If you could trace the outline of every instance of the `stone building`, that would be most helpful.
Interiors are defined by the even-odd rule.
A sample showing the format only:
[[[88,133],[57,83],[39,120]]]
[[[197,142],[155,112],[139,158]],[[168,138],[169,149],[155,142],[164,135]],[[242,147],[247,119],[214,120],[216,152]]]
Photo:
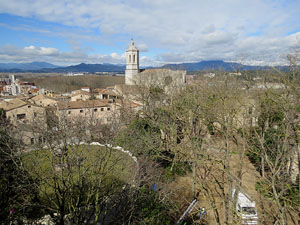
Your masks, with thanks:
[[[175,71],[167,69],[148,69],[141,71],[139,69],[139,51],[135,45],[132,40],[126,52],[126,62],[125,81],[125,85],[136,85],[150,87],[152,86],[159,87],[165,90],[166,93],[170,93],[171,91],[183,86],[186,84],[186,71],[182,71],[178,70]]]
[[[128,85],[134,85],[136,77],[139,72],[139,51],[134,44],[133,40],[132,40],[127,50],[126,51],[126,61],[125,80],[125,84]]]
[[[81,100],[85,101],[90,99],[92,95],[91,93],[85,91],[79,90],[75,90],[77,91],[73,91],[71,97],[70,101],[76,101]]]
[[[115,91],[114,90],[104,89],[103,89],[98,88],[93,90],[93,95],[94,95],[96,99],[107,99],[114,100],[118,98],[119,98],[119,97]]]
[[[9,120],[13,126],[14,130],[13,132],[15,137],[16,138],[23,141],[23,143],[28,145],[30,144],[34,144],[38,142],[43,142],[43,135],[47,129],[47,125],[46,112],[45,108],[17,98],[16,98],[8,102],[3,102],[0,104],[0,108],[4,109],[6,116]]]
[[[67,102],[59,102],[57,109],[57,115],[60,122],[67,120],[74,121],[78,120],[82,122],[88,122],[94,124],[99,123],[103,124],[107,124],[112,123],[114,119],[118,117],[118,112],[116,108],[115,104],[110,103],[109,99],[104,99],[98,100],[90,100],[84,101],[80,100]]]
[[[45,107],[49,106],[53,106],[57,105],[58,100],[52,97],[41,94],[37,95],[29,99],[28,101],[34,104]]]

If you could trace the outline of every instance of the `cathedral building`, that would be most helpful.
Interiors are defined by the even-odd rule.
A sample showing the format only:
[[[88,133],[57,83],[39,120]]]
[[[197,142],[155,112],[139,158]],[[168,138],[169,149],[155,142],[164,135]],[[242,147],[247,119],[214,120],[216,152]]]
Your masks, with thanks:
[[[154,87],[158,87],[162,89],[167,93],[171,93],[173,91],[180,89],[185,86],[186,82],[186,71],[165,69],[157,68],[159,69],[153,69],[139,70],[139,52],[132,39],[130,44],[126,51],[126,59],[125,82],[125,86],[133,86],[137,85],[139,86]]]

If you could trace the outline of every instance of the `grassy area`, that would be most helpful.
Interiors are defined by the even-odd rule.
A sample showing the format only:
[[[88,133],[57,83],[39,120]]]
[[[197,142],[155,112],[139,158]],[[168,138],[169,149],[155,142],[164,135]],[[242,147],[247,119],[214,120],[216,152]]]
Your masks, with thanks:
[[[55,75],[57,76],[40,76],[42,77],[34,76],[25,76],[21,79],[22,81],[33,82],[39,87],[54,91],[59,93],[63,93],[68,92],[79,89],[82,87],[87,86],[93,88],[105,88],[109,86],[113,86],[117,84],[125,84],[125,76],[100,76],[96,75],[74,76],[61,76]]]
[[[121,196],[124,189],[125,184],[131,184],[136,177],[137,166],[135,162],[129,155],[118,150],[113,149],[106,147],[82,145],[78,146],[69,146],[58,153],[54,153],[48,149],[42,149],[23,154],[23,164],[35,182],[37,190],[35,199],[32,200],[34,204],[38,206],[36,210],[40,215],[47,215],[53,213],[59,213],[54,218],[55,224],[62,218],[67,214],[70,220],[79,221],[84,218],[90,218],[78,213],[79,209],[88,213],[92,208],[96,210],[99,215],[107,213],[107,210],[111,210],[116,201],[120,201],[115,196]],[[82,224],[80,221],[75,224]],[[64,150],[65,154],[62,154]]]
[[[54,154],[48,149],[44,149],[30,152],[25,154],[23,157],[24,166],[34,178],[39,180],[40,184],[40,190],[47,195],[53,193],[53,186],[57,179],[59,183],[64,182],[71,186],[77,183],[84,182],[89,183],[110,182],[117,180],[123,183],[129,183],[134,179],[135,173],[131,171],[136,171],[136,164],[130,156],[120,151],[105,147],[81,145],[82,146],[69,146],[68,149],[67,154],[58,156]]]

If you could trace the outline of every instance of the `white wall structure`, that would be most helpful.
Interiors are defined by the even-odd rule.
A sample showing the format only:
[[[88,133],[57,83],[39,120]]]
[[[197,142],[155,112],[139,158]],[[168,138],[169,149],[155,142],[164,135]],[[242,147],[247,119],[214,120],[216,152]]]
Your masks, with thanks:
[[[14,96],[16,96],[21,92],[21,88],[19,84],[17,82],[14,75],[9,75],[9,79],[11,83],[10,86],[10,88],[8,88],[9,90],[8,92]]]
[[[12,73],[10,76],[9,74],[9,78],[11,83],[15,83],[15,77]]]
[[[128,85],[134,85],[135,83],[136,77],[139,72],[139,51],[134,44],[133,40],[132,40],[127,50],[126,51],[126,61],[125,80],[125,84]]]
[[[18,84],[14,83],[12,83],[11,86],[11,93],[13,96],[17,96],[20,92],[20,86]]]

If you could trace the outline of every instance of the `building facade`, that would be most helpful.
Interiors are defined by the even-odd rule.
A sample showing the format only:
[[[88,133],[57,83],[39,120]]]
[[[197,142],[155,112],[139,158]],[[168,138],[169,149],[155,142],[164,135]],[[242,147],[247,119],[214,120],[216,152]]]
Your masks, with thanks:
[[[133,40],[132,40],[127,50],[126,51],[126,61],[125,80],[125,84],[128,85],[133,85],[135,84],[136,76],[138,75],[139,71],[139,51],[134,44]]]

